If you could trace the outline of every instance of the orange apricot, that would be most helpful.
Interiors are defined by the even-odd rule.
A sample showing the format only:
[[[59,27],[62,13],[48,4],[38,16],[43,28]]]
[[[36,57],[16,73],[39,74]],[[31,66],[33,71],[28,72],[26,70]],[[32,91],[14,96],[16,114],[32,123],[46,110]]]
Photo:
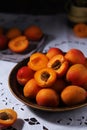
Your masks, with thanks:
[[[77,37],[81,37],[82,38],[87,37],[87,25],[83,23],[79,23],[75,25],[73,29],[74,32]]]
[[[6,34],[6,37],[10,40],[19,36],[23,34],[22,33],[20,29],[16,27],[13,27],[9,29],[8,30]]]
[[[33,25],[28,27],[24,30],[24,34],[28,39],[29,37],[29,40],[37,41],[41,39],[43,35],[43,32],[41,28],[35,25]]]
[[[13,51],[13,52],[20,53],[24,51],[28,48],[29,44],[29,42],[27,38],[25,37],[27,36],[20,36],[18,37],[17,37],[9,41],[8,45],[9,49]]]
[[[42,69],[41,69],[35,72],[34,77],[38,85],[42,87],[49,87],[53,85],[51,84],[54,84],[56,80],[57,74],[56,76],[56,72],[51,68],[44,68]]]
[[[66,72],[68,68],[69,64],[68,62],[63,55],[59,54],[55,56],[51,59],[49,61],[47,65],[47,67],[51,68],[56,72],[58,77],[60,77],[64,76],[64,75]]]
[[[51,107],[55,107],[59,105],[59,95],[56,93],[57,92],[50,88],[43,88],[45,89],[41,89],[37,94],[36,97],[36,101],[38,105],[42,106]]]
[[[28,81],[29,80],[34,77],[34,71],[27,66],[25,66],[21,67],[19,70],[18,68],[17,75],[17,80],[20,85],[24,86]]]
[[[0,112],[0,127],[7,127],[13,125],[17,119],[17,112],[12,109],[11,109],[5,108],[7,109],[1,109]]]
[[[25,85],[23,89],[24,96],[32,99],[35,99],[36,95],[39,91],[41,88],[40,86],[39,88],[39,86],[35,80],[34,78],[33,78],[29,80]]]
[[[30,57],[28,64],[28,65],[32,70],[36,71],[46,67],[48,62],[48,59],[45,54],[44,54],[37,52],[38,53],[33,53]]]

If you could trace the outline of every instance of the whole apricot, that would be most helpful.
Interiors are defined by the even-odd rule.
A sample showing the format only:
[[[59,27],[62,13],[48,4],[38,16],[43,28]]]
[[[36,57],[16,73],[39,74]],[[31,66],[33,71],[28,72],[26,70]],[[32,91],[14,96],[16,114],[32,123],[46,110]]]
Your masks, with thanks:
[[[85,64],[85,61],[86,59],[82,51],[78,49],[74,48],[73,48],[68,51],[67,52],[65,55],[65,57],[69,62],[71,64]]]
[[[44,89],[46,88],[42,89],[37,93],[36,97],[36,101],[38,105],[42,106],[51,107],[55,107],[59,105],[59,95],[52,89],[48,88]]]
[[[82,64],[75,64],[71,66],[68,70],[66,74],[66,80],[72,84],[76,85],[80,85],[84,84],[87,80],[87,68]]]
[[[72,105],[76,105],[85,101],[87,97],[87,93],[85,89],[84,89],[79,86],[73,85],[69,85],[71,86],[67,86],[61,93],[61,98],[63,102],[67,105],[72,106]]]
[[[29,98],[34,99],[36,98],[36,94],[38,93],[41,88],[40,86],[39,88],[39,86],[36,82],[34,78],[33,78],[29,80],[25,85],[23,89],[24,96]]]
[[[17,37],[22,35],[22,33],[20,29],[16,27],[13,27],[9,29],[8,30],[6,33],[6,37],[10,40]]]
[[[32,25],[28,27],[24,30],[24,34],[29,40],[36,41],[37,41],[41,39],[43,35],[43,31],[42,30],[39,26],[35,25]]]
[[[34,77],[34,71],[27,66],[25,66],[21,67],[19,70],[18,68],[17,76],[17,80],[19,84],[23,86],[24,85],[29,81],[27,80],[29,80]]]
[[[63,54],[63,51],[62,50],[58,48],[53,47],[51,48],[47,51],[46,55],[48,58],[49,59],[50,59],[54,56],[59,54]]]

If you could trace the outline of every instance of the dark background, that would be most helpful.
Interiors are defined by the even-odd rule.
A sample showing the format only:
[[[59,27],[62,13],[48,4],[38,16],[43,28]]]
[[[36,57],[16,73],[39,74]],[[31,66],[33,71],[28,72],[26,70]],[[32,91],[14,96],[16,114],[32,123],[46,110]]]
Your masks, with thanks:
[[[25,14],[55,14],[63,12],[65,12],[65,5],[67,1],[68,0],[11,0],[13,1],[9,0],[4,0],[0,1],[0,13],[10,13]]]

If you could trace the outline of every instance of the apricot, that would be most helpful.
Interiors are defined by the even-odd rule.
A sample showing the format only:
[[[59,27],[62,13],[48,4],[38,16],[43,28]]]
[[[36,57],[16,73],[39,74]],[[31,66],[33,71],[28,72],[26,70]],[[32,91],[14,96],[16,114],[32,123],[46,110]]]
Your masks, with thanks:
[[[5,35],[0,35],[0,50],[4,50],[7,49],[8,45],[7,39]]]
[[[24,30],[24,34],[29,40],[36,41],[37,41],[41,39],[43,35],[43,31],[42,30],[39,26],[35,25],[32,25],[28,27]]]
[[[17,37],[9,41],[8,45],[9,49],[13,51],[13,52],[20,53],[24,51],[28,48],[29,44],[29,43],[28,39],[24,36],[21,36]]]
[[[79,37],[83,38],[87,37],[87,25],[83,23],[80,23],[76,24],[73,28],[73,30],[76,36]]]
[[[69,85],[71,86],[67,86],[61,93],[61,98],[64,103],[69,106],[76,105],[85,101],[87,97],[86,94],[87,96],[86,90],[78,86],[74,85]]]
[[[62,50],[58,48],[53,47],[51,48],[47,51],[46,55],[48,58],[49,59],[50,59],[54,56],[58,54],[63,54],[63,51]]]
[[[55,107],[59,105],[59,95],[56,93],[57,92],[52,89],[48,88],[43,88],[45,89],[41,89],[37,94],[36,97],[36,101],[38,105],[42,106],[51,107]]]
[[[55,90],[56,92],[60,94],[65,87],[66,87],[66,83],[63,78],[58,78],[52,86],[51,88]]]
[[[47,67],[51,68],[56,72],[58,77],[60,77],[64,76],[64,75],[66,72],[68,68],[69,64],[68,62],[63,55],[59,54],[57,55],[56,55],[51,59],[48,61]]]
[[[0,129],[2,126],[2,128],[10,126],[14,124],[17,119],[17,112],[12,109],[11,109],[5,108],[7,109],[1,109],[0,112]]]
[[[80,85],[84,84],[87,80],[87,68],[82,64],[75,64],[71,66],[68,70],[66,74],[66,80],[75,85]]]
[[[65,55],[65,57],[69,62],[71,64],[78,64],[76,63],[81,64],[85,64],[85,61],[86,59],[82,51],[78,49],[74,48],[73,48],[68,51],[67,52]]]
[[[6,37],[10,40],[17,37],[22,35],[22,33],[20,29],[16,27],[13,27],[9,29],[8,30],[6,33]]]
[[[25,85],[23,89],[24,96],[29,98],[34,99],[36,98],[36,94],[38,93],[41,88],[40,86],[39,88],[39,86],[35,80],[34,78],[33,78],[29,80]]]
[[[18,68],[17,76],[17,80],[20,85],[24,86],[28,81],[29,80],[34,77],[34,71],[27,66],[25,66],[21,67],[19,70]]]
[[[28,64],[28,65],[32,70],[36,71],[46,67],[48,62],[48,59],[45,54],[37,52],[38,53],[33,53],[30,57]]]
[[[35,72],[34,77],[38,85],[42,87],[49,87],[53,85],[51,84],[54,84],[56,80],[56,76],[57,76],[55,71],[53,69],[49,68],[45,68],[41,69]]]

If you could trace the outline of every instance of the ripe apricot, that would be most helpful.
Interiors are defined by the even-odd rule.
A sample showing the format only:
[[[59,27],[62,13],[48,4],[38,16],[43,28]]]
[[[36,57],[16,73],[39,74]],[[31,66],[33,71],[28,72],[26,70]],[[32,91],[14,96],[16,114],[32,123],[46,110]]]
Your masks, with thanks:
[[[74,105],[84,102],[86,100],[87,96],[86,97],[87,93],[86,90],[82,88],[79,86],[73,85],[69,85],[71,86],[67,86],[61,93],[61,98],[63,102],[67,105]]]
[[[53,69],[49,68],[44,68],[42,69],[41,69],[35,72],[34,77],[38,85],[42,87],[48,87],[52,86],[52,83],[53,85],[56,80],[56,76],[57,76],[55,71]]]
[[[63,55],[59,54],[57,55],[56,55],[51,59],[49,61],[47,65],[47,67],[51,68],[56,72],[58,77],[60,77],[64,76],[64,75],[66,72],[68,68],[69,64],[68,62]]]
[[[19,36],[23,34],[22,33],[20,29],[16,27],[13,27],[9,29],[8,30],[6,34],[6,37],[10,40]]]
[[[29,80],[25,85],[23,89],[24,96],[32,99],[35,99],[36,95],[39,91],[41,88],[40,86],[39,88],[39,86],[35,80],[34,78],[33,78]]]
[[[77,37],[81,37],[82,38],[87,37],[87,25],[83,23],[79,23],[75,25],[73,29],[74,32]]]
[[[29,80],[34,77],[34,71],[27,66],[25,66],[21,67],[19,70],[18,68],[17,76],[17,80],[19,84],[23,86],[24,85],[29,81],[27,80]]]
[[[37,94],[36,97],[36,101],[38,105],[43,106],[51,107],[55,107],[59,105],[59,95],[56,93],[57,92],[52,89],[48,88],[43,88],[45,89],[41,89]]]
[[[28,64],[28,65],[32,70],[36,71],[46,67],[48,62],[48,59],[45,54],[44,54],[37,52],[38,53],[33,53],[30,57]]]
[[[32,25],[28,27],[24,30],[24,34],[29,40],[36,41],[37,41],[41,39],[43,35],[43,32],[41,28],[35,25]]]
[[[7,127],[13,125],[17,119],[17,112],[12,109],[5,108],[7,109],[1,109],[0,112],[0,126],[3,127]]]
[[[21,36],[17,37],[9,41],[8,45],[9,49],[13,51],[13,52],[20,53],[24,51],[28,48],[29,44],[29,43],[28,39],[24,36]]]

